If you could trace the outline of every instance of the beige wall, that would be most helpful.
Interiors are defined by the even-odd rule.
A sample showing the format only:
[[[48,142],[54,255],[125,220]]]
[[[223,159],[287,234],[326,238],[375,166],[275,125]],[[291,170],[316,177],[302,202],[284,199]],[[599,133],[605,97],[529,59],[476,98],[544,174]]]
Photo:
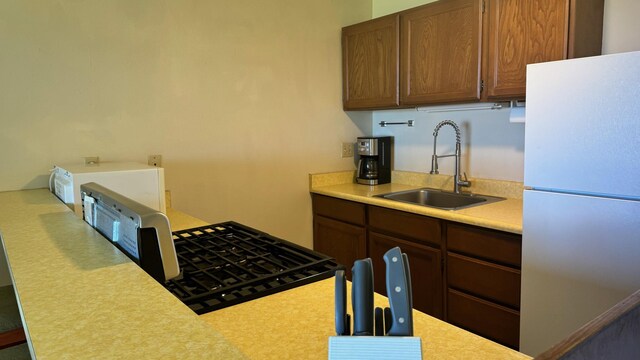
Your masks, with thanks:
[[[55,164],[81,161],[82,156],[98,155],[103,160],[131,160],[145,162],[148,154],[163,154],[167,188],[171,190],[174,207],[211,222],[235,220],[307,246],[312,244],[311,206],[306,174],[355,168],[353,159],[341,159],[339,145],[371,130],[371,113],[345,114],[341,108],[341,68],[340,27],[371,18],[371,0],[262,1],[244,0],[233,1],[77,0],[45,1],[0,1],[0,165],[0,191],[45,186],[49,168]]]
[[[45,186],[49,168],[54,164],[80,161],[83,156],[99,155],[103,160],[131,160],[145,162],[148,154],[163,154],[168,188],[172,190],[174,206],[211,222],[231,219],[252,225],[310,247],[311,243],[311,218],[306,173],[355,168],[352,159],[340,159],[340,143],[373,131],[370,112],[345,113],[341,110],[340,27],[429,2],[425,0],[235,1],[179,1],[125,0],[0,1],[0,166],[0,191]],[[630,16],[638,12],[637,0],[606,0],[604,48],[606,53],[640,49],[638,22]],[[522,141],[517,133],[506,141],[517,151]]]
[[[640,51],[640,21],[638,21],[638,14],[640,14],[640,1],[636,0],[605,0],[605,8],[603,30],[603,45],[602,50],[603,54],[608,54],[633,51]]]
[[[436,1],[437,0],[372,0],[372,8],[373,18],[378,17],[393,13],[414,7],[428,3]]]

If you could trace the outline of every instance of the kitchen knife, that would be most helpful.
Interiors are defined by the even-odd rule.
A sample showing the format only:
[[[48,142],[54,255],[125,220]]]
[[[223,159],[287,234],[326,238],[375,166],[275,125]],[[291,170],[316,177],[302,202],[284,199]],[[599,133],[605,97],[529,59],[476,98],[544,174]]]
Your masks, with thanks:
[[[386,252],[383,258],[386,264],[386,274],[387,296],[388,296],[391,310],[391,326],[387,334],[390,336],[413,336],[412,305],[412,295],[408,259],[406,255],[402,253],[399,247],[395,247]]]
[[[392,317],[391,312],[389,307],[385,307],[383,311],[384,321],[384,330],[385,334],[388,334],[389,331],[391,326],[392,321]]]
[[[375,310],[374,314],[374,318],[375,336],[384,336],[385,334],[384,321],[384,316],[383,309],[379,307],[376,307]]]
[[[353,325],[353,335],[358,336],[370,336],[374,335],[373,328],[374,318],[373,295],[373,270],[371,258],[360,260],[356,260],[352,269],[352,274],[353,278],[352,287]]]
[[[335,326],[337,335],[350,335],[350,316],[346,312],[346,285],[345,270],[337,270],[335,273]]]

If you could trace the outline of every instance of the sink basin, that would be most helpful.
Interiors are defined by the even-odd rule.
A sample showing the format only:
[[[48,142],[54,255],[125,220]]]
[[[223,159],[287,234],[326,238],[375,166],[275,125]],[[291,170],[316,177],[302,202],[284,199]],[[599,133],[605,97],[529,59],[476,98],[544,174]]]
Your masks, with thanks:
[[[469,207],[483,205],[503,200],[503,198],[484,195],[466,194],[459,194],[432,189],[419,189],[376,195],[376,197],[380,197],[391,200],[407,203],[447,210],[456,210]]]

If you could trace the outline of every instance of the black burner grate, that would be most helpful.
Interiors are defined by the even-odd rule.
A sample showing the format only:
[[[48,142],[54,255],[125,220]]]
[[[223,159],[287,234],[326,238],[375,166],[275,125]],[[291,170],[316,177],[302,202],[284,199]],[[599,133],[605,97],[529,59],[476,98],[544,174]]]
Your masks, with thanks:
[[[234,222],[227,222],[174,232],[173,236],[179,264],[182,271],[178,278],[167,281],[165,285],[171,292],[198,314],[202,314],[333,276],[336,270],[342,268],[332,258],[251,228]]]

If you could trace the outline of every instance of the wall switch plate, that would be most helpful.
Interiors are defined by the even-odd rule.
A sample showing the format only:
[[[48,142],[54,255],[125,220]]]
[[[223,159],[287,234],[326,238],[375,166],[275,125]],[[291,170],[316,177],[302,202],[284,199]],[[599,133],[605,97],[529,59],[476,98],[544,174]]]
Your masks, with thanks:
[[[85,163],[85,165],[98,165],[99,163],[99,157],[97,156],[93,156],[89,157],[84,157]]]
[[[161,167],[162,165],[162,155],[149,155],[148,158],[148,165],[157,167]]]
[[[347,142],[343,142],[342,145],[342,158],[354,157],[354,143]]]

